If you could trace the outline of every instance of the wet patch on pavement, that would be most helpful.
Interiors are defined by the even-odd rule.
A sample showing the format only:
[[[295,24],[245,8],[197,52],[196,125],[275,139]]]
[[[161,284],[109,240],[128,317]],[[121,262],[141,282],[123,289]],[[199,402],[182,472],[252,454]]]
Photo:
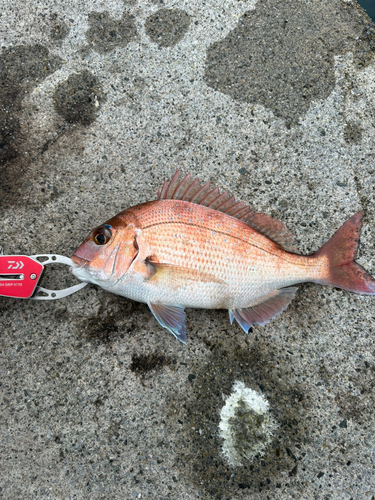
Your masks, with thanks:
[[[136,322],[133,318],[133,314],[147,307],[143,304],[119,297],[113,296],[103,293],[98,311],[95,315],[89,318],[84,317],[77,323],[77,333],[87,341],[92,342],[98,346],[102,344],[110,344],[119,338],[123,338],[133,331],[136,326]]]
[[[92,48],[99,53],[103,54],[113,50],[118,47],[122,48],[132,41],[136,39],[137,33],[134,17],[126,13],[123,14],[122,18],[118,20],[111,18],[108,12],[104,11],[105,12],[92,12],[88,15],[88,19],[90,26],[89,30],[85,34],[87,40]]]
[[[311,101],[326,98],[335,87],[334,56],[352,51],[357,65],[364,65],[373,60],[375,53],[375,27],[365,23],[369,20],[363,18],[362,11],[351,6],[338,10],[333,3],[322,8],[318,3],[276,0],[267,0],[258,3],[255,9],[244,14],[237,27],[222,40],[213,44],[208,48],[205,75],[205,81],[209,86],[234,98],[251,103],[261,104],[273,111],[276,116],[284,119],[288,125],[297,122],[299,117],[304,115],[309,107]]]
[[[130,368],[132,372],[138,375],[143,376],[147,373],[162,369],[162,368],[170,363],[170,359],[159,351],[155,351],[150,353],[133,353]]]
[[[39,83],[62,66],[62,60],[57,56],[51,56],[47,48],[40,45],[27,46],[27,45],[11,47],[3,50],[0,61],[0,163],[2,170],[0,188],[0,206],[8,206],[17,202],[22,196],[20,191],[27,179],[31,159],[28,153],[27,148],[29,138],[20,121],[20,116],[23,111],[23,100],[26,94],[30,92]],[[34,114],[36,110],[31,109],[29,113]]]
[[[145,23],[145,30],[151,41],[158,44],[159,48],[164,47],[171,47],[180,42],[188,30],[190,23],[190,17],[188,13],[183,10],[177,9],[160,9],[154,14],[148,17]]]
[[[57,14],[52,14],[50,19],[51,23],[50,36],[51,39],[56,42],[60,42],[65,39],[68,35],[70,30],[69,26],[63,21],[58,18]]]
[[[249,494],[263,490],[270,492],[290,482],[284,472],[295,474],[297,464],[303,468],[304,447],[310,442],[309,431],[312,425],[319,427],[318,419],[312,414],[309,389],[304,384],[294,385],[292,365],[282,364],[275,348],[266,344],[248,347],[230,338],[227,347],[225,341],[214,342],[208,341],[207,345],[213,351],[207,363],[193,368],[194,375],[188,377],[191,390],[184,394],[182,399],[169,404],[172,422],[169,424],[177,428],[177,466],[183,466],[187,474],[199,489],[203,488],[210,497],[221,498],[231,497],[245,488]],[[230,467],[221,452],[222,440],[219,436],[220,411],[224,404],[224,398],[231,394],[234,381],[243,381],[247,387],[263,394],[270,402],[270,411],[278,426],[274,433],[274,437],[262,456],[258,456],[252,461],[244,461],[244,467]]]
[[[356,144],[361,142],[362,138],[362,130],[360,126],[356,124],[351,123],[347,123],[344,130],[344,140],[348,143],[354,143]]]
[[[97,77],[89,71],[85,70],[80,73],[70,75],[66,81],[59,84],[54,93],[53,99],[55,110],[59,114],[70,124],[90,125],[94,121],[104,99],[101,85]]]

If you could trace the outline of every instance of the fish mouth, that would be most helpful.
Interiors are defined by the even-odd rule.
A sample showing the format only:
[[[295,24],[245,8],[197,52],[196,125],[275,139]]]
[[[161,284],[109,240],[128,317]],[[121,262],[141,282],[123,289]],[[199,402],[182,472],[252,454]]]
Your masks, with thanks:
[[[73,266],[72,267],[73,270],[77,265],[79,267],[83,267],[89,263],[89,261],[80,257],[76,256],[74,253],[71,257],[71,259],[74,263],[76,266]]]
[[[90,274],[87,269],[90,262],[89,261],[78,256],[74,254],[71,258],[73,264],[70,268],[71,273],[77,278],[82,281],[85,282],[91,282],[92,278]]]

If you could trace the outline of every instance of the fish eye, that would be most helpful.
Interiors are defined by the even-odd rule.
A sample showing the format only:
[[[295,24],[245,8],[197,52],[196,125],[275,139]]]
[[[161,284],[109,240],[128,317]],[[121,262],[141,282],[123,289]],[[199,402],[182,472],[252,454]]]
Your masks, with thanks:
[[[112,233],[110,229],[110,226],[106,225],[106,226],[98,228],[94,233],[93,235],[93,239],[96,244],[101,246],[106,244],[107,243],[108,243],[112,236]]]

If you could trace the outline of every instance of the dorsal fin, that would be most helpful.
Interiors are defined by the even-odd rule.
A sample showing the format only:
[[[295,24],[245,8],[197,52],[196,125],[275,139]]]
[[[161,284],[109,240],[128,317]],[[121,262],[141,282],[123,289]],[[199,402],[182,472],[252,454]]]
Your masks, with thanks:
[[[179,178],[180,170],[179,168],[170,181],[165,181],[162,187],[158,192],[158,200],[171,199],[186,201],[215,209],[243,221],[276,243],[284,249],[291,252],[298,253],[294,236],[283,223],[263,213],[256,213],[253,207],[242,202],[237,202],[234,197],[227,192],[220,193],[218,188],[211,188],[209,181],[202,186],[198,178],[193,180],[190,173],[180,181]]]
[[[250,213],[249,215],[242,218],[242,220],[252,227],[278,244],[287,251],[294,253],[299,253],[294,235],[290,231],[282,222],[275,219],[268,215],[261,213]]]

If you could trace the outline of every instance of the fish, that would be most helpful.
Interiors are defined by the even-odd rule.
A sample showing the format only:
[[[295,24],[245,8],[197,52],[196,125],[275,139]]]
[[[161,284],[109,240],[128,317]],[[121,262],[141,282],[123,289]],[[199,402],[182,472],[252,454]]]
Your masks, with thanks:
[[[95,284],[112,293],[147,304],[157,321],[180,341],[186,344],[186,319],[185,308],[214,309],[228,309],[231,325],[234,319],[247,334],[254,325],[264,326],[285,310],[296,295],[297,289],[294,285],[309,282],[330,286],[361,294],[375,295],[375,280],[355,261],[364,211],[354,214],[315,254],[300,255],[294,236],[283,223],[263,213],[259,213],[250,205],[238,201],[227,191],[220,193],[219,189],[192,177],[191,172],[181,179],[179,169],[170,180],[165,182],[158,192],[157,199],[127,209],[92,230],[71,257],[74,263],[71,271],[79,280]]]

